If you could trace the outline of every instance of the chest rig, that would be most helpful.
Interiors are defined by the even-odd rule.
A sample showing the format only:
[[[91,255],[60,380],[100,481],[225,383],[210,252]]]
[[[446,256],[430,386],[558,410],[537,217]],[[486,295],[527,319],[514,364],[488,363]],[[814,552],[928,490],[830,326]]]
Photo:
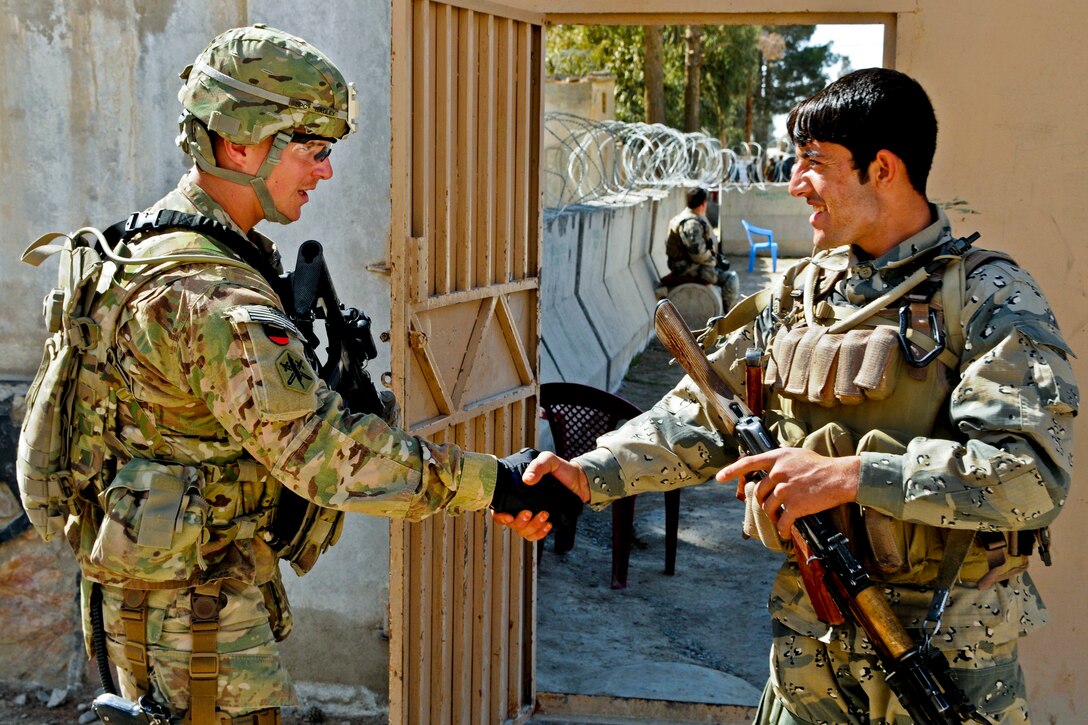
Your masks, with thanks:
[[[970,248],[978,234],[962,239],[947,239],[919,257],[916,268],[863,307],[844,304],[840,288],[846,271],[825,270],[806,262],[788,273],[780,289],[749,302],[745,316],[749,320],[768,310],[773,327],[766,344],[762,382],[767,402],[766,424],[785,445],[805,447],[828,456],[842,456],[865,452],[903,453],[909,440],[919,436],[959,440],[963,437],[947,420],[948,399],[958,372],[965,336],[961,319],[968,276],[981,265],[997,260],[1012,261],[1002,253]],[[895,584],[937,582],[936,588],[947,590],[956,579],[985,589],[1024,570],[1034,542],[1045,543],[1047,532],[977,534],[904,522],[853,504],[836,511],[840,526],[875,579]],[[732,314],[716,328],[719,334],[745,324]]]

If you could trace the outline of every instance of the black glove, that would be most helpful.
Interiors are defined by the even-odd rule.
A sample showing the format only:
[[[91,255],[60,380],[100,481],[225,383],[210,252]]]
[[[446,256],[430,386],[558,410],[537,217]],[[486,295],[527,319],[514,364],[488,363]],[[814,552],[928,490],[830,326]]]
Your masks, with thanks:
[[[532,511],[534,515],[542,511],[548,512],[554,526],[574,526],[583,508],[582,499],[549,473],[534,485],[526,485],[522,479],[523,473],[539,452],[531,448],[525,448],[514,455],[499,459],[496,485],[490,508],[497,512],[515,515],[524,510]]]

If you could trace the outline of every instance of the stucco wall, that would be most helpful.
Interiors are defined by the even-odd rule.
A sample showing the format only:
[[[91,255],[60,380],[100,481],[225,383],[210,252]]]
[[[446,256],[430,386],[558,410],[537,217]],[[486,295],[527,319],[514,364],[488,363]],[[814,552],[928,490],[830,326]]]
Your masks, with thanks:
[[[0,281],[6,313],[0,317],[0,407],[5,456],[14,455],[10,445],[21,395],[42,354],[41,299],[55,281],[55,263],[40,271],[18,263],[19,253],[33,238],[46,231],[69,231],[86,224],[105,226],[163,196],[188,168],[176,145],[179,75],[214,35],[231,27],[260,21],[296,33],[326,52],[359,88],[362,133],[337,145],[332,159],[336,177],[312,193],[301,222],[287,227],[263,223],[262,230],[279,241],[290,266],[299,242],[310,238],[324,241],[341,298],[368,311],[379,333],[390,325],[388,280],[365,269],[386,259],[389,224],[390,5],[384,0],[324,4],[318,12],[299,12],[298,4],[284,0],[179,0],[149,3],[135,0],[1,0],[0,33],[5,40],[0,69],[0,169],[8,184],[0,199],[4,233],[0,243]],[[341,541],[304,580],[287,569],[285,575],[295,617],[295,633],[282,648],[295,680],[346,683],[367,689],[356,701],[387,699],[388,524],[384,519],[350,516]],[[46,548],[29,532],[11,542],[0,542],[0,580],[32,598],[23,605],[55,609],[71,598],[72,575],[42,561],[66,561],[59,543]],[[0,643],[0,679],[31,678],[62,688],[68,679],[64,654],[27,662],[27,637],[49,648],[70,649],[72,629],[61,631],[64,620],[28,618],[14,606],[0,609],[0,627],[23,635]],[[0,488],[0,531],[19,513],[5,486]],[[371,370],[388,370],[387,345]]]
[[[981,244],[1008,251],[1040,281],[1056,312],[1061,328],[1078,357],[1073,366],[1083,390],[1088,384],[1088,305],[1085,300],[1088,250],[1081,237],[1088,226],[1088,206],[1084,202],[1088,154],[1085,150],[1088,88],[1083,80],[1088,54],[1082,35],[1088,24],[1088,4],[1053,0],[1032,3],[1030,9],[1007,2],[928,0],[900,18],[897,43],[897,67],[915,76],[927,87],[937,110],[940,127],[939,148],[931,179],[931,196],[945,200],[964,199],[977,214],[955,217],[961,232],[982,231]],[[1064,511],[1054,526],[1054,567],[1033,566],[1033,574],[1050,609],[1050,624],[1022,642],[1022,655],[1032,698],[1033,722],[1072,723],[1088,720],[1088,706],[1081,694],[1088,685],[1088,631],[1082,625],[1084,606],[1082,574],[1088,567],[1088,551],[1079,535],[1088,525],[1088,493],[1083,484],[1088,439],[1082,419],[1075,454],[1081,470]]]

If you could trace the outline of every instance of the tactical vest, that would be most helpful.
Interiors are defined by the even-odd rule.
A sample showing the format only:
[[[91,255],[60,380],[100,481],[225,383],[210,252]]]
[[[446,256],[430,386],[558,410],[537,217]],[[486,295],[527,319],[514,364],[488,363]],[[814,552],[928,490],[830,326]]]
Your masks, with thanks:
[[[252,269],[252,265],[225,254],[206,235],[161,233],[188,229],[185,225],[162,228],[136,222],[147,214],[130,217],[124,240],[141,230],[159,234],[152,244],[139,247],[140,261],[133,261],[133,248],[123,241],[115,248],[99,230],[84,228],[71,235],[49,234],[35,241],[24,254],[24,260],[36,265],[58,252],[61,260],[58,286],[46,297],[45,314],[48,333],[42,365],[28,391],[16,469],[23,504],[33,525],[47,541],[63,530],[88,580],[138,589],[189,587],[218,576],[207,560],[234,546],[244,560],[261,560],[260,549],[289,560],[300,575],[311,569],[320,553],[337,541],[342,524],[342,513],[310,504],[280,486],[257,461],[245,457],[226,463],[171,464],[171,446],[156,429],[153,418],[136,397],[116,356],[118,324],[130,298],[151,281],[181,265],[212,264]],[[122,432],[127,430],[145,446],[135,451]]]
[[[805,261],[790,270],[777,292],[745,300],[726,318],[716,323],[708,338],[714,339],[744,325],[769,306],[779,324],[769,340],[763,379],[768,396],[766,423],[784,445],[803,447],[834,457],[866,452],[903,453],[908,442],[918,436],[963,440],[963,435],[949,426],[943,416],[965,341],[960,319],[968,275],[982,264],[998,259],[1011,261],[1005,254],[973,249],[965,256],[951,255],[933,273],[921,274],[862,309],[833,305],[826,299],[838,278]],[[839,525],[875,580],[896,584],[935,581],[951,530],[897,520],[871,509],[852,504],[836,512]],[[959,580],[988,587],[1026,569],[1028,544],[1015,534],[975,537],[963,562]]]
[[[698,265],[689,259],[686,245],[681,235],[681,226],[691,223],[697,224],[700,228],[700,233],[704,239],[711,237],[711,231],[707,222],[689,211],[689,213],[679,215],[670,221],[666,245],[667,260],[670,271],[684,274],[692,266]]]

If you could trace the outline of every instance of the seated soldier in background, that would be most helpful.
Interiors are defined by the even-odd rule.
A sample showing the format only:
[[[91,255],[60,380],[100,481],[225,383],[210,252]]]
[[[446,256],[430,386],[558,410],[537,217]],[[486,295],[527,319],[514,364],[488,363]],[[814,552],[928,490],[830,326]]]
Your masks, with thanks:
[[[719,254],[718,241],[707,215],[708,191],[698,186],[687,191],[686,208],[670,220],[668,237],[666,245],[667,263],[671,274],[661,281],[668,286],[689,282],[699,282],[717,285],[721,288],[723,306],[726,311],[738,300],[739,281],[736,273],[730,270],[728,261]]]

